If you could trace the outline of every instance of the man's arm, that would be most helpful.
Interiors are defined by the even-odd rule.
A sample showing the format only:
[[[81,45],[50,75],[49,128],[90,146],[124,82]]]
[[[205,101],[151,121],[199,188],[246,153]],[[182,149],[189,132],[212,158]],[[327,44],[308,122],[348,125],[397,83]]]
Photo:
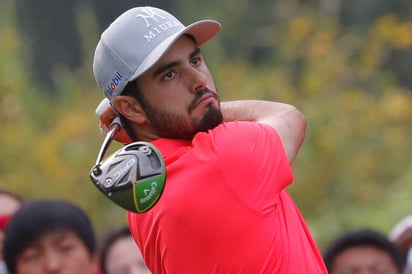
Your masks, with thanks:
[[[275,129],[281,138],[285,151],[290,163],[293,162],[304,140],[307,122],[305,116],[298,110],[294,106],[282,103],[257,100],[240,100],[238,101],[229,101],[221,103],[221,108],[225,122],[237,120],[242,121],[253,121],[268,125]]]

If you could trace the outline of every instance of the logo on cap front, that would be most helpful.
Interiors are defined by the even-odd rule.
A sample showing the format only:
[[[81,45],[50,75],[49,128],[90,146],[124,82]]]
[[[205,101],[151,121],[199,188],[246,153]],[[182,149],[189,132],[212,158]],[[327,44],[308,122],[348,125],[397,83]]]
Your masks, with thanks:
[[[149,8],[142,8],[136,16],[136,18],[140,18],[144,20],[147,28],[150,29],[145,33],[144,33],[142,38],[147,42],[151,41],[155,38],[159,36],[164,32],[177,27],[184,27],[182,23],[175,18],[169,14],[169,18],[158,13],[155,9]]]
[[[149,8],[143,8],[141,13],[136,15],[136,17],[138,17],[143,18],[146,24],[146,27],[148,27],[150,26],[149,19],[151,19],[155,21],[156,23],[160,23],[159,22],[157,18],[157,17],[161,19],[165,19],[167,18],[155,12],[153,9]]]

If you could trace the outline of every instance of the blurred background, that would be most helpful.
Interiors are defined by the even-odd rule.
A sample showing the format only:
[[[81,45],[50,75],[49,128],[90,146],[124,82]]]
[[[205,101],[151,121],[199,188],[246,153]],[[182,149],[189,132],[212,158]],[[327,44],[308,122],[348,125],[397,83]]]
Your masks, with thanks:
[[[388,232],[397,221],[412,212],[412,4],[409,0],[223,0],[193,1],[165,0],[161,1],[101,0],[0,0],[0,152],[0,187],[17,193],[25,198],[65,198],[77,203],[89,213],[99,233],[126,221],[126,213],[107,200],[89,181],[88,174],[95,161],[102,141],[94,111],[103,96],[93,78],[92,62],[95,46],[103,29],[122,12],[133,6],[152,5],[172,11],[186,25],[200,19],[213,18],[224,24],[221,34],[202,48],[223,100],[240,99],[262,99],[286,102],[298,106],[308,118],[308,127],[306,140],[294,165],[295,182],[289,189],[307,221],[316,240],[321,248],[342,231],[366,225]]]

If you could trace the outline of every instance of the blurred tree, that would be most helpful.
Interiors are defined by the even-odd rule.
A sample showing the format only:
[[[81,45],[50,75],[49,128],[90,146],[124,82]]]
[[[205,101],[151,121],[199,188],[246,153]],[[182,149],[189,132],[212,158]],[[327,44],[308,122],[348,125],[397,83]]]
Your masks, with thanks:
[[[38,84],[39,89],[50,94],[57,92],[55,78],[55,70],[61,67],[67,68],[72,72],[81,66],[84,58],[76,18],[76,11],[83,2],[79,0],[62,0],[58,1],[50,0],[35,1],[27,0],[16,0],[16,16],[19,29],[25,42],[24,49],[29,68],[28,72],[31,72],[33,81]],[[147,5],[159,6],[173,11],[175,8],[175,0],[119,0],[115,1],[97,0],[89,0],[89,4],[95,12],[96,18],[100,32],[104,30],[114,19],[124,11],[134,6]]]
[[[353,27],[359,30],[367,30],[372,23],[380,17],[389,14],[395,14],[401,18],[404,19],[408,18],[411,15],[409,10],[411,2],[408,0],[393,0],[389,1],[383,0],[340,0],[339,16],[341,24],[348,27]]]
[[[78,33],[76,29],[75,18],[75,1],[71,0],[54,1],[52,0],[34,1],[26,0],[16,0],[16,17],[19,24],[19,29],[23,37],[25,53],[27,57],[29,70],[26,71],[33,73],[33,79],[38,83],[41,90],[47,92],[55,92],[55,84],[52,78],[54,67],[59,64],[67,66],[71,70],[78,68],[81,64],[81,47]]]
[[[410,76],[410,72],[412,68],[412,35],[411,0],[393,0],[389,1],[383,0],[340,0],[339,19],[342,26],[346,28],[350,28],[359,32],[363,35],[369,31],[371,25],[375,22],[390,15],[394,15],[393,20],[398,20],[403,23],[403,29],[399,28],[392,35],[397,36],[407,37],[406,44],[399,45],[392,48],[386,61],[382,63],[382,68],[390,70],[394,72],[399,82],[404,86],[408,88],[412,88],[412,80]]]

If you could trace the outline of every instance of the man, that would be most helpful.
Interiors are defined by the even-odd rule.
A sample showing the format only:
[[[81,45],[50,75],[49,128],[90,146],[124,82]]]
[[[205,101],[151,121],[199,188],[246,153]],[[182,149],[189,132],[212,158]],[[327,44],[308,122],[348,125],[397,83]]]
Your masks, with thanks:
[[[0,188],[0,274],[7,274],[6,266],[3,260],[3,252],[2,250],[4,238],[4,232],[7,225],[13,215],[20,207],[22,203],[22,199],[18,196],[10,192]]]
[[[408,215],[403,218],[396,223],[393,227],[389,234],[389,239],[397,245],[405,256],[406,258],[405,274],[412,274],[412,215]]]
[[[103,274],[125,273],[144,274],[148,274],[152,273],[148,269],[139,251],[127,225],[111,231],[103,240],[100,256],[100,268]]]
[[[203,44],[215,36],[220,30],[220,24],[212,20],[199,21],[186,27],[175,17],[163,10],[151,7],[139,7],[127,11],[115,20],[103,33],[96,49],[93,66],[96,80],[114,109],[106,108],[101,117],[102,126],[108,126],[114,115],[119,115],[123,127],[132,141],[149,141],[161,151],[166,165],[166,182],[164,191],[158,202],[148,212],[141,214],[128,212],[129,226],[149,269],[155,273],[327,273],[322,258],[300,213],[285,188],[292,183],[293,177],[291,166],[304,139],[306,124],[306,118],[295,108],[286,104],[254,100],[242,101],[220,102],[216,87],[199,48]],[[117,138],[120,142],[127,143],[127,139]]]
[[[59,273],[63,274],[92,274],[97,273],[98,269],[95,236],[92,225],[87,215],[78,207],[66,201],[58,200],[38,200],[24,203],[21,207],[15,214],[8,225],[5,233],[4,250],[4,259],[10,274],[46,274],[51,273],[55,274]]]
[[[326,249],[324,255],[325,262],[328,269],[331,274],[355,274],[359,273],[382,274],[402,274],[405,264],[405,258],[398,247],[388,239],[385,235],[378,231],[365,228],[344,233],[333,241],[330,244]]]

